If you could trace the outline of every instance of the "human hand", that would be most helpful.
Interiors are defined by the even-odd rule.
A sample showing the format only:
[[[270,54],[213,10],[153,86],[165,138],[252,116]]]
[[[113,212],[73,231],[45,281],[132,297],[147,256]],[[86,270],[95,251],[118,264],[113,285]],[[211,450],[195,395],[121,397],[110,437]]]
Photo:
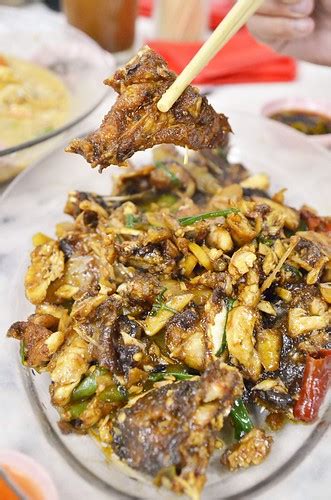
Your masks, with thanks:
[[[249,20],[248,26],[253,35],[261,41],[271,46],[278,52],[311,62],[331,66],[331,0],[266,0],[253,17]]]

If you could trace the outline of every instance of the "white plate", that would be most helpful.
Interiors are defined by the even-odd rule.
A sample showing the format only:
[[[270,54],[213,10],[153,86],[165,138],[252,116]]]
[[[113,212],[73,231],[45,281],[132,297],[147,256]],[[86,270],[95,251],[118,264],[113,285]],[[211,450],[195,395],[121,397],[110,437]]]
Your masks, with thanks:
[[[0,235],[4,235],[1,252],[4,256],[2,273],[7,276],[0,299],[7,322],[22,320],[33,310],[24,297],[23,275],[29,260],[29,252],[31,248],[31,237],[37,230],[53,235],[55,223],[68,218],[62,212],[68,191],[73,189],[94,191],[104,194],[109,193],[111,184],[110,173],[116,169],[108,169],[101,175],[87,165],[81,157],[67,154],[60,148],[36,165],[19,176],[7,191],[0,205],[1,214]],[[330,211],[330,178],[331,156],[326,150],[312,144],[302,135],[273,121],[229,111],[231,124],[234,130],[232,156],[242,161],[253,172],[265,171],[271,175],[273,192],[283,187],[288,187],[287,202],[298,208],[303,202],[313,206],[323,213]],[[50,406],[48,388],[49,382],[47,374],[33,377],[28,370],[23,370],[23,377],[30,401],[42,427],[64,459],[58,463],[63,477],[70,478],[72,474],[71,466],[100,491],[116,494],[117,498],[131,496],[148,499],[161,498],[173,498],[172,493],[156,490],[153,486],[128,477],[113,465],[107,465],[101,452],[88,437],[72,435],[63,436],[57,428],[57,412]],[[208,499],[241,498],[252,495],[271,485],[296,467],[317,443],[325,431],[330,418],[325,412],[323,419],[312,425],[289,425],[276,435],[274,445],[269,457],[262,465],[232,474],[220,470],[218,459],[214,459],[209,469],[208,481],[202,497]],[[135,155],[138,163],[148,161],[150,155],[149,151]],[[8,370],[18,370],[7,358]],[[13,293],[8,294],[9,287]]]

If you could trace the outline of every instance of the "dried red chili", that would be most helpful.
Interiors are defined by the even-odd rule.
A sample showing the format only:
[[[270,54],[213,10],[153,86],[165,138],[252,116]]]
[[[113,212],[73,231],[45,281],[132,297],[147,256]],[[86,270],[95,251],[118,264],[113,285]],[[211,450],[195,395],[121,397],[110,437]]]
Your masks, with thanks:
[[[311,422],[317,418],[320,407],[324,399],[331,381],[331,350],[323,349],[317,354],[317,358],[307,356],[305,369],[302,384],[297,402],[295,404],[293,412],[295,417],[300,420],[308,422]]]
[[[309,230],[320,232],[331,232],[331,217],[323,217],[316,214],[312,211],[310,211],[307,207],[303,207],[300,212],[302,218],[307,225]]]

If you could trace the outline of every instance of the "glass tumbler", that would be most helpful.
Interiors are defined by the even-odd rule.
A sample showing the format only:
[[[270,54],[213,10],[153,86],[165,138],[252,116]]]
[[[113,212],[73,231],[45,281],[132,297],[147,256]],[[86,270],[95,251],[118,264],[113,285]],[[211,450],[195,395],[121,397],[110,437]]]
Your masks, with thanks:
[[[137,0],[62,0],[62,6],[69,23],[86,33],[99,43],[101,47],[112,53],[116,53],[130,50],[134,44],[135,27],[135,23],[137,12]]]

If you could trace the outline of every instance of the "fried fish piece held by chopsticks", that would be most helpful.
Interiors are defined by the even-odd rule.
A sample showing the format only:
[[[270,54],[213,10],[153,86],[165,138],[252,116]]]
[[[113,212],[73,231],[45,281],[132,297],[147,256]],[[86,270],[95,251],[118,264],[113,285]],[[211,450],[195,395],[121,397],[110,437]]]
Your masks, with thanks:
[[[144,150],[158,144],[167,143],[188,147],[194,150],[219,147],[223,145],[231,129],[225,116],[217,113],[208,103],[207,99],[199,94],[198,90],[190,86],[186,89],[173,106],[167,113],[161,113],[157,107],[157,103],[163,94],[176,78],[176,74],[169,69],[165,60],[146,45],[144,46],[133,59],[124,66],[116,71],[113,77],[105,80],[105,84],[110,85],[119,95],[113,106],[104,119],[99,129],[83,139],[74,139],[65,151],[80,154],[94,167],[99,166],[100,170],[112,164],[121,166],[125,165],[125,161],[137,151]]]

